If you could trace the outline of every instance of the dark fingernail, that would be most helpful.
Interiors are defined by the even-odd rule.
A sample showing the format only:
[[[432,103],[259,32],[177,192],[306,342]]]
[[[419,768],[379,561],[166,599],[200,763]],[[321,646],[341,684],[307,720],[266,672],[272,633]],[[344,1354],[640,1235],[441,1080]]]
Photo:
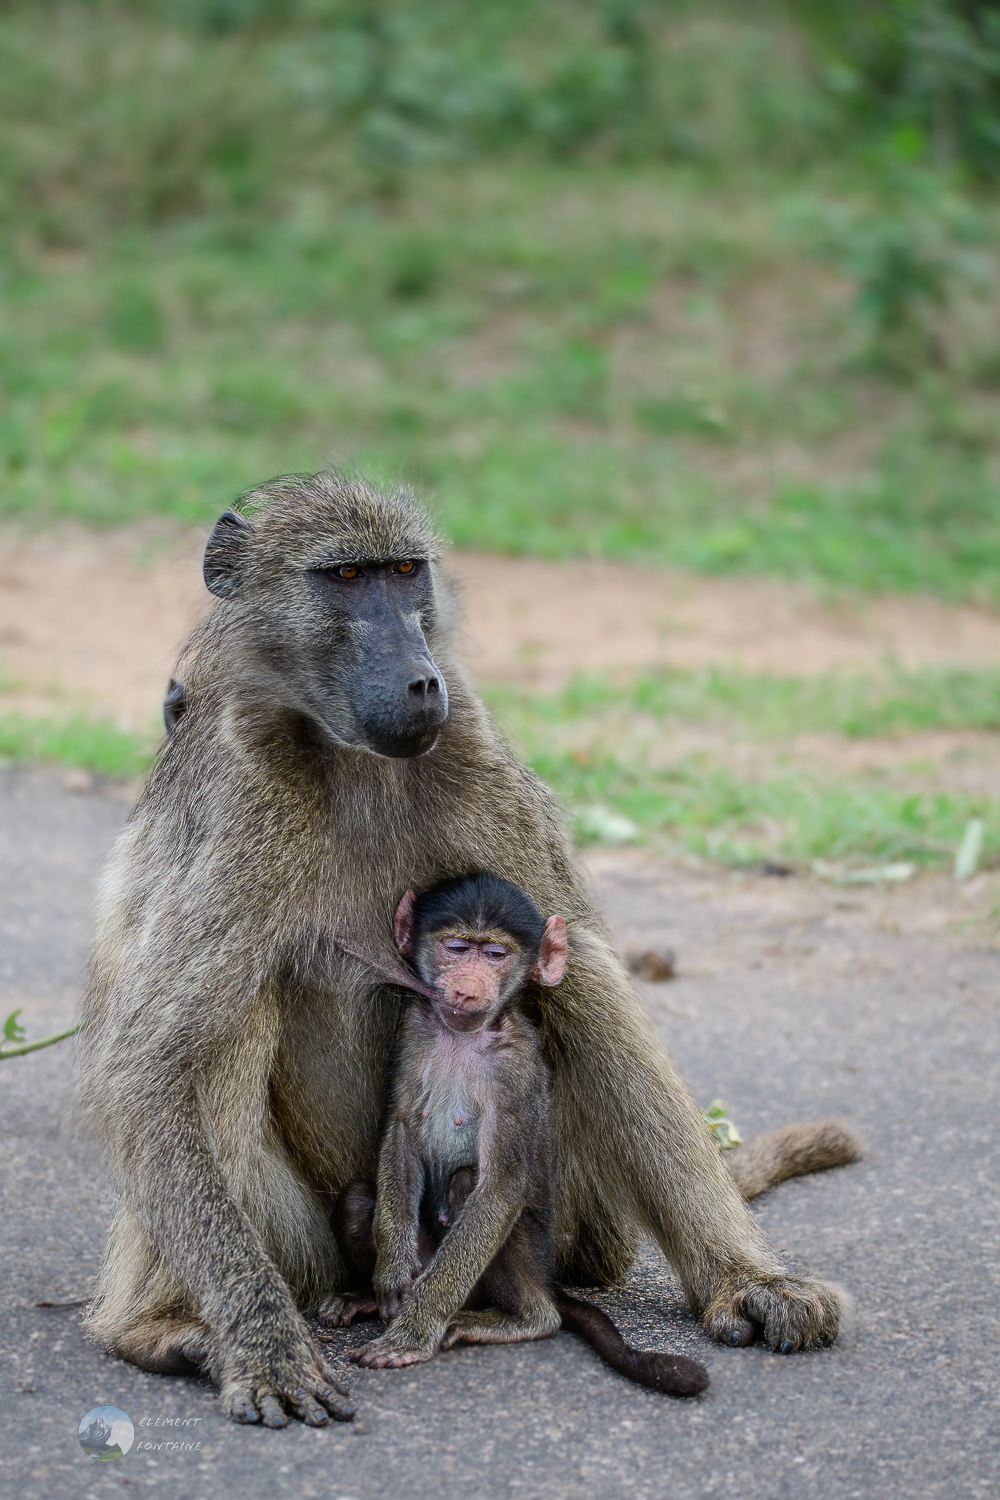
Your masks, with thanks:
[[[739,1332],[734,1330],[730,1335],[729,1341],[732,1346],[738,1346],[741,1342],[741,1336]]]
[[[794,1346],[793,1341],[787,1338],[780,1346],[780,1352],[783,1354],[789,1354],[793,1352]]]

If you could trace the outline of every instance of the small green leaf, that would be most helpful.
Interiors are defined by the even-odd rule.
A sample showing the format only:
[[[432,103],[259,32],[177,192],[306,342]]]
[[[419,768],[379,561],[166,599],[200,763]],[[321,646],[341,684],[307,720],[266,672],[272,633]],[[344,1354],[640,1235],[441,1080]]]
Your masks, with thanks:
[[[742,1142],[742,1137],[735,1125],[727,1118],[727,1105],[721,1099],[717,1099],[701,1112],[719,1150],[728,1150]]]
[[[5,1019],[3,1027],[3,1034],[5,1041],[13,1043],[23,1040],[26,1035],[24,1028],[18,1023],[18,1018],[21,1013],[21,1008],[18,1008]]]
[[[959,882],[964,882],[977,872],[982,852],[985,827],[982,818],[971,818],[966,827],[953,865],[953,878]]]

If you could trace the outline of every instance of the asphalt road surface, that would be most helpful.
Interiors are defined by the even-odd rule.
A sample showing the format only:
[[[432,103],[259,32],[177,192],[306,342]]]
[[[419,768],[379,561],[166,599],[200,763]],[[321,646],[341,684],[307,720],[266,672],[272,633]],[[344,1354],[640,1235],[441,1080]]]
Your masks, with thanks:
[[[69,1114],[73,1043],[0,1064],[2,1180],[0,1355],[5,1439],[0,1448],[0,1494],[28,1500],[133,1494],[146,1488],[185,1500],[222,1496],[507,1500],[739,1497],[743,1500],[996,1496],[1000,1491],[998,1364],[998,948],[979,942],[897,936],[868,920],[863,900],[846,901],[807,881],[697,874],[625,857],[601,856],[594,877],[617,939],[672,944],[681,959],[678,979],[642,988],[654,1020],[703,1105],[721,1094],[745,1134],[800,1117],[835,1112],[857,1124],[868,1142],[863,1161],[849,1168],[780,1186],[755,1208],[790,1265],[840,1282],[854,1301],[850,1324],[833,1350],[792,1357],[712,1346],[689,1315],[663,1259],[649,1248],[624,1286],[601,1299],[633,1339],[699,1353],[711,1368],[712,1388],[695,1402],[672,1401],[625,1383],[568,1334],[535,1345],[462,1349],[408,1371],[349,1371],[360,1418],[325,1430],[239,1428],[224,1420],[204,1382],[149,1376],[83,1342],[79,1306],[40,1307],[87,1297],[113,1202],[98,1159]],[[71,1019],[79,990],[95,876],[128,804],[122,791],[69,792],[58,775],[0,772],[0,1017],[19,1004],[32,1036]],[[95,1464],[76,1441],[82,1415],[101,1403],[121,1407],[135,1424],[136,1446],[115,1463]],[[332,1346],[341,1358],[366,1332],[347,1330]],[[189,1443],[186,1451],[137,1444]]]

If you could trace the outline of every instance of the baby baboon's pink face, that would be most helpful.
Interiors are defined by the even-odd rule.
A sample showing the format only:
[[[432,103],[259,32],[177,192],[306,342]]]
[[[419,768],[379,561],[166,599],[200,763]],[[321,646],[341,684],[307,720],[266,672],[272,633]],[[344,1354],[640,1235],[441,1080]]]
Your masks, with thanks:
[[[512,1001],[528,978],[545,986],[559,985],[564,973],[567,955],[567,932],[565,919],[558,915],[548,917],[540,942],[527,947],[503,927],[464,926],[457,921],[424,934],[417,944],[414,937],[414,893],[408,890],[399,902],[394,919],[394,934],[401,955],[412,958],[423,982],[435,990],[434,1008],[444,1024],[454,1031],[478,1031]]]
[[[476,933],[457,930],[434,935],[434,983],[439,995],[436,1007],[448,1026],[456,1030],[476,1030],[486,1023],[510,991],[510,982],[523,966],[521,949],[508,935],[496,933]]]

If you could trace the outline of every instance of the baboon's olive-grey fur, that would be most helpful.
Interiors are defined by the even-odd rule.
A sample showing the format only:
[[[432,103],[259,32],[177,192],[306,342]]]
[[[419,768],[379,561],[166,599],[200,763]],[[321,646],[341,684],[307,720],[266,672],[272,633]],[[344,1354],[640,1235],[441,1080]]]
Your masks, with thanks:
[[[571,939],[565,982],[535,997],[553,1077],[559,1276],[570,1284],[610,1282],[626,1272],[642,1230],[655,1235],[715,1338],[741,1344],[760,1334],[775,1348],[805,1348],[836,1336],[840,1299],[828,1285],[788,1275],[761,1234],[689,1095],[651,1030],[574,867],[561,818],[550,794],[507,750],[451,653],[448,604],[429,524],[407,495],[324,474],[266,485],[216,528],[206,558],[206,578],[220,600],[183,657],[184,705],[105,874],[84,1030],[82,1098],[103,1133],[121,1193],[90,1327],[93,1336],[146,1368],[168,1371],[206,1364],[235,1417],[279,1423],[284,1407],[312,1422],[343,1414],[301,1315],[344,1281],[328,1209],[346,1182],[374,1175],[387,1061],[403,997],[336,942],[393,960],[392,911],[404,890],[485,867],[524,887],[543,911],[565,913]],[[373,567],[369,591],[350,595],[330,569],[343,562],[390,564],[401,559],[425,560],[411,596],[392,569]],[[447,688],[428,706],[391,664],[396,651]],[[855,1147],[845,1135],[831,1152],[799,1153],[814,1168],[850,1158]],[[753,1192],[782,1175],[755,1162]],[[373,679],[388,702],[384,724],[370,693]]]

